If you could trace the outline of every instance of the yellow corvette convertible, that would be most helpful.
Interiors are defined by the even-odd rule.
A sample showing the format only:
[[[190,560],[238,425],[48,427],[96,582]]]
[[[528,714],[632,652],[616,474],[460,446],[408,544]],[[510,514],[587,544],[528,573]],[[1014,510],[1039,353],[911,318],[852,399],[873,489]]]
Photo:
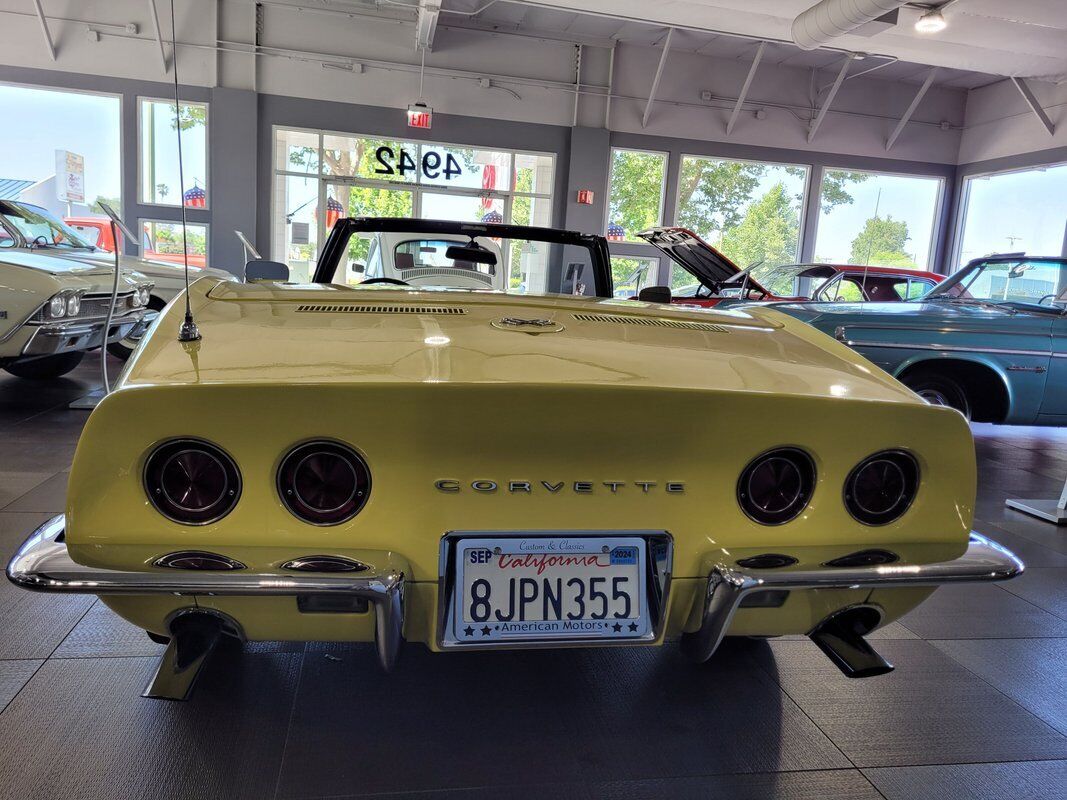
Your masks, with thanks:
[[[195,281],[188,296],[200,339],[179,342],[184,304],[172,303],[129,361],[118,386],[89,417],[72,466],[66,512],[35,531],[8,566],[8,578],[28,590],[94,593],[122,616],[168,646],[147,696],[183,698],[221,635],[250,640],[341,640],[374,642],[382,667],[393,668],[405,639],[438,650],[590,646],[657,646],[676,639],[696,660],[710,659],[724,635],[808,634],[845,673],[859,678],[892,670],[863,637],[913,608],[941,583],[1009,579],[1024,569],[1012,553],[970,530],[977,479],[973,443],[964,417],[950,409],[931,406],[842,344],[774,310],[690,311],[612,298],[608,251],[601,237],[528,227],[385,219],[343,219],[333,228],[311,283]],[[502,273],[509,291],[451,287],[494,283]]]

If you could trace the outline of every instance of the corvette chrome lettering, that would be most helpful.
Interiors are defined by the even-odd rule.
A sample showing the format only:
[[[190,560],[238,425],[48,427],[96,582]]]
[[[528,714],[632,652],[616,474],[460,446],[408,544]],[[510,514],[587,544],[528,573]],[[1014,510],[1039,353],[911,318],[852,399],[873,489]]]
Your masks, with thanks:
[[[441,492],[456,493],[472,490],[477,493],[488,494],[504,491],[514,494],[530,494],[544,492],[551,494],[558,494],[569,488],[571,492],[584,495],[601,493],[622,494],[628,489],[645,494],[650,494],[660,491],[670,494],[681,494],[685,492],[685,482],[677,481],[658,482],[645,480],[628,482],[615,480],[598,482],[586,480],[564,481],[554,481],[542,480],[538,481],[520,480],[497,481],[486,479],[478,479],[466,483],[457,479],[439,479],[434,482],[434,487]]]

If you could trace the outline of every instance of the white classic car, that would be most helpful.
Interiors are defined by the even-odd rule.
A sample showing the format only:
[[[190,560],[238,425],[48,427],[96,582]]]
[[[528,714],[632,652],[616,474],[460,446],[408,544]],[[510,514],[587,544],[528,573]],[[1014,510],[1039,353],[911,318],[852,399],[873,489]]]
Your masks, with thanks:
[[[86,224],[72,225],[57,218],[44,208],[19,201],[0,200],[0,259],[15,251],[40,253],[46,250],[50,256],[111,271],[114,261],[113,248],[96,246],[113,240],[110,233],[110,222],[105,219],[99,220],[100,229],[88,230]],[[122,255],[119,260],[124,269],[136,271],[145,277],[152,286],[148,300],[148,309],[158,312],[185,287],[184,269],[181,264]],[[132,335],[117,341],[109,340],[108,351],[121,358],[127,358],[145,330],[136,328]],[[191,264],[189,270],[190,283],[201,277],[208,277],[218,280],[237,280],[231,272]]]
[[[18,377],[42,379],[58,377],[75,368],[88,350],[133,336],[142,336],[150,321],[147,306],[152,285],[143,275],[124,270],[120,276],[117,299],[110,324],[108,319],[115,272],[103,265],[56,257],[43,247],[39,251],[31,252],[4,245],[10,241],[0,233],[0,368]]]

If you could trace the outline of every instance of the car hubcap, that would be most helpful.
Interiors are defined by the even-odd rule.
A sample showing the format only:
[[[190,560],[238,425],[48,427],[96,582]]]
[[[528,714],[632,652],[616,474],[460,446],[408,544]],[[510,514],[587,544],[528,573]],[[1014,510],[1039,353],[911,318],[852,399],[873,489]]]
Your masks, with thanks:
[[[932,389],[922,389],[916,393],[931,405],[946,406],[952,407],[946,397],[941,391]]]

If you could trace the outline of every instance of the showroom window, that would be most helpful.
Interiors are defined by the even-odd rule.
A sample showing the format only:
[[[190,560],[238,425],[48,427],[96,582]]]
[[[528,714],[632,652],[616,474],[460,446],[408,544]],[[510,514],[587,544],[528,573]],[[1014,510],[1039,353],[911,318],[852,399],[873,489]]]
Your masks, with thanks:
[[[63,91],[25,86],[0,84],[0,104],[6,124],[0,126],[0,194],[6,199],[23,201],[43,208],[60,218],[106,217],[98,204],[102,200],[121,212],[122,161],[121,154],[121,100],[118,96],[84,92]]]
[[[319,131],[275,128],[272,256],[289,264],[295,280],[309,279],[320,245],[336,221],[343,216],[386,216],[551,226],[556,157],[552,154],[505,150],[489,150],[442,143],[419,142]],[[362,263],[368,254],[369,241],[354,236],[349,244],[349,259]],[[505,253],[513,284],[519,285],[519,251]]]
[[[659,258],[654,258],[625,255],[612,255],[610,260],[614,293],[616,297],[632,297],[637,295],[640,290],[649,286],[657,285],[658,281]]]
[[[182,102],[177,120],[173,101],[159,99],[139,98],[139,127],[140,203],[148,205],[181,206],[179,197],[182,193],[178,164],[178,131],[180,126],[184,177],[184,203],[187,208],[210,208],[207,147],[208,137],[208,105],[204,103]]]
[[[1032,255],[1057,256],[1063,252],[1067,225],[1067,163],[1023,170],[967,177],[964,183],[962,209],[962,228],[956,266],[962,266],[972,259],[994,253],[1025,252]]]
[[[162,220],[142,220],[141,222],[141,257],[147,260],[168,262],[182,265],[184,261],[182,254],[182,223]],[[208,248],[208,225],[188,224],[186,230],[186,241],[190,267],[206,267]]]
[[[930,269],[944,183],[941,178],[883,174],[858,171],[828,169],[824,171],[820,195],[820,210],[814,260],[819,263],[849,264]]]
[[[606,235],[610,241],[643,242],[635,235],[640,231],[662,224],[665,182],[667,167],[667,153],[614,148],[611,152],[611,170],[608,218],[606,222]]]
[[[798,260],[805,194],[808,182],[809,167],[801,165],[787,165],[683,155],[679,177],[676,225],[690,229],[717,248],[742,268],[758,262],[771,266],[794,263]],[[680,288],[693,283],[693,277],[683,270],[673,270],[671,288]]]

